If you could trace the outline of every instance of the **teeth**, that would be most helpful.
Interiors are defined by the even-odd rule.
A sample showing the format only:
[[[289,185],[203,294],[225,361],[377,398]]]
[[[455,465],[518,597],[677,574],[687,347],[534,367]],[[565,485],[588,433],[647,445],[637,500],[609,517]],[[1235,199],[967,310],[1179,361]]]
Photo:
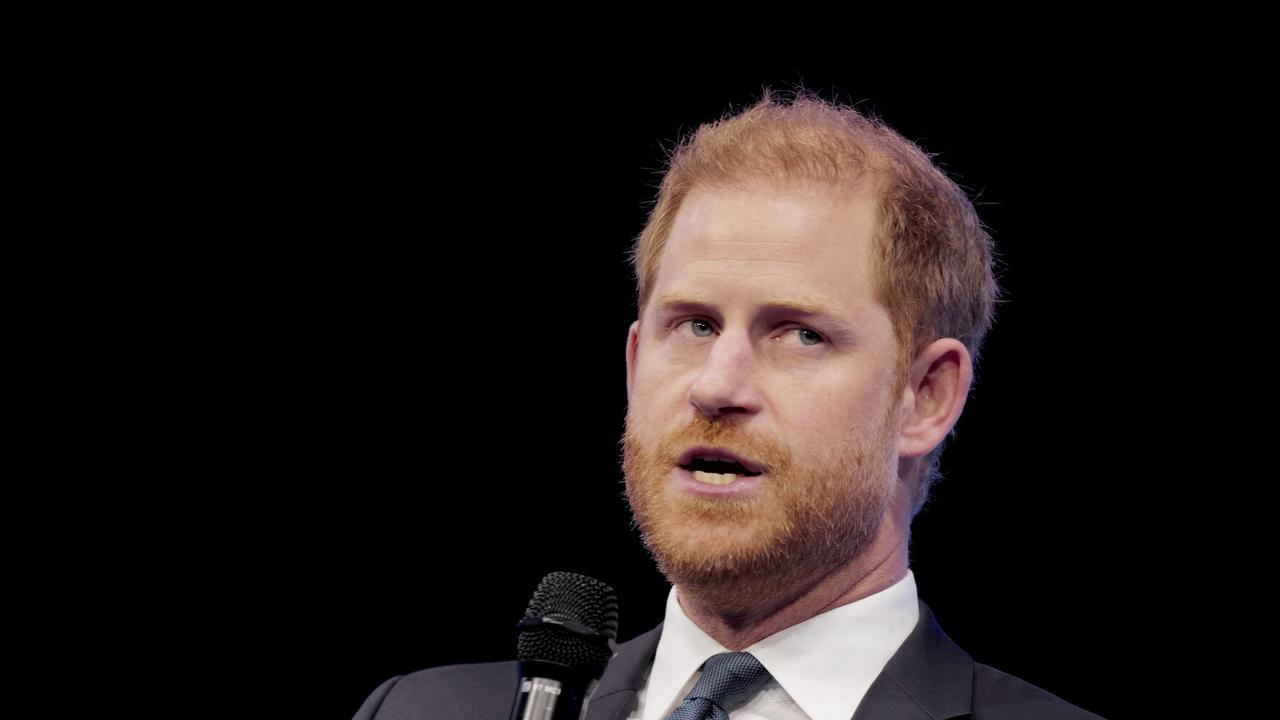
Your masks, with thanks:
[[[693,476],[696,481],[716,485],[726,485],[735,481],[740,476],[732,473],[710,473],[698,470],[693,470]]]
[[[729,463],[736,463],[745,465],[733,457],[704,454],[695,456],[695,459],[710,461],[717,461]]]

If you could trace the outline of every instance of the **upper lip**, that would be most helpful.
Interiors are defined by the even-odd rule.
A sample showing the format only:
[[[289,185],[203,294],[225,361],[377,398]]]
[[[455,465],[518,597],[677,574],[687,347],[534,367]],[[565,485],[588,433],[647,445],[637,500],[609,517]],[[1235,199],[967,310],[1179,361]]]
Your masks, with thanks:
[[[676,465],[686,466],[699,456],[716,457],[725,458],[740,463],[750,472],[757,473],[763,472],[762,467],[738,454],[726,449],[712,446],[699,446],[688,449],[680,455]]]

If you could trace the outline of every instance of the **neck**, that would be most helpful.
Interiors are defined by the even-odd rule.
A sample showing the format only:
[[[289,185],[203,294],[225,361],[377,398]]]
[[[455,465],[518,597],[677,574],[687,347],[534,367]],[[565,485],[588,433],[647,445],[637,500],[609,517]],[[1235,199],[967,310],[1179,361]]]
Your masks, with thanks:
[[[888,588],[904,578],[908,569],[908,555],[909,523],[893,508],[886,516],[867,547],[847,563],[795,593],[784,595],[755,612],[723,614],[677,587],[677,599],[686,615],[702,630],[731,651],[739,651],[767,637],[822,613],[869,596]]]

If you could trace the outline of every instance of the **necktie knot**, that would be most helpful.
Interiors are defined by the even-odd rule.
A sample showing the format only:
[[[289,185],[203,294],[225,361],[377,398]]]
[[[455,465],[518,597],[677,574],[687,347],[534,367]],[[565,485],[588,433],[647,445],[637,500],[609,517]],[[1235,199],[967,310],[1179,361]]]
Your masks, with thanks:
[[[668,720],[727,720],[729,710],[738,706],[750,699],[767,684],[771,675],[751,653],[735,652],[714,655],[703,664],[702,674],[692,690],[668,718]]]

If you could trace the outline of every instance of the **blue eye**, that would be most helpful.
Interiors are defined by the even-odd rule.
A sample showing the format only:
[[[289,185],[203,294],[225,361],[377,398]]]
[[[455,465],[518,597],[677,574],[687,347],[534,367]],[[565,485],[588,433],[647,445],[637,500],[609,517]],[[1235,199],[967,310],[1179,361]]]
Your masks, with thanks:
[[[825,341],[821,335],[814,331],[807,328],[792,328],[799,332],[801,338],[806,337],[805,333],[814,341],[810,343],[803,340],[802,339],[801,344],[807,346],[813,346],[821,343]]]
[[[691,320],[687,321],[693,328],[704,327],[708,333],[704,335],[700,334],[699,335],[697,329],[693,334],[697,337],[709,337],[713,333],[710,323],[704,320]]]

